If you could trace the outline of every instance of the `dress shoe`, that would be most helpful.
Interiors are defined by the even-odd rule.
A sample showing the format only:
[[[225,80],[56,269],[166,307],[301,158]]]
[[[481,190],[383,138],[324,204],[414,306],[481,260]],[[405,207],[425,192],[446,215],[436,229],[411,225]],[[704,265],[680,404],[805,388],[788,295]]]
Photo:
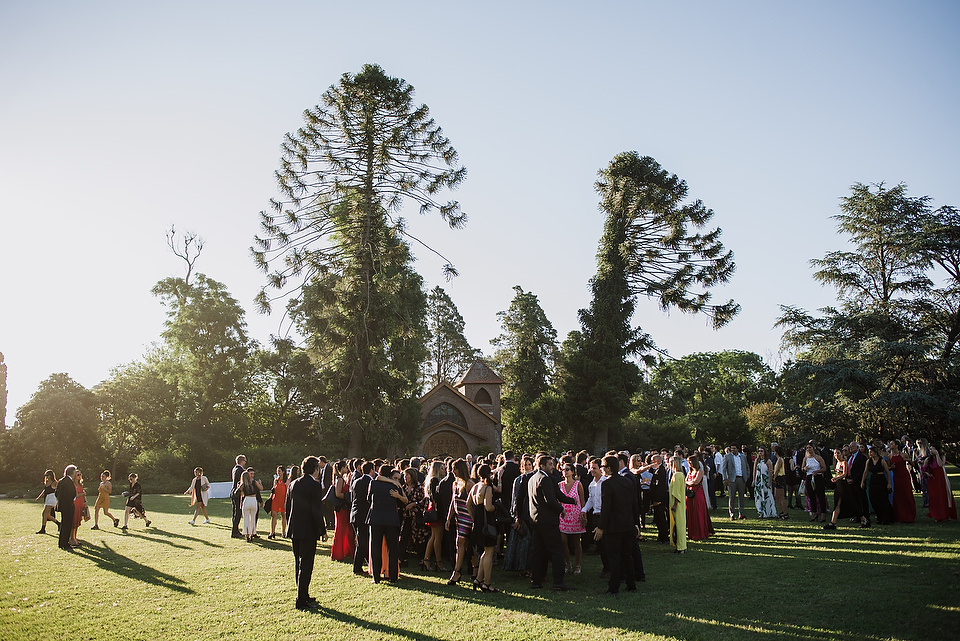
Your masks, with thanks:
[[[627,589],[627,593],[628,592],[634,593],[638,591],[636,587],[630,588],[629,586]],[[646,579],[642,579],[640,580],[644,580]]]
[[[298,602],[295,606],[297,610],[310,610],[316,607],[316,602],[305,602],[307,603]]]
[[[530,584],[530,587],[533,589],[538,589],[542,588],[542,585],[543,584],[534,582]]]
[[[601,572],[600,577],[602,579],[609,579],[611,575],[612,574],[608,571],[605,571]]]
[[[571,591],[575,590],[575,588],[564,583],[553,584],[553,591]]]
[[[601,593],[601,596],[609,596],[614,598],[618,598],[618,593],[607,590],[606,592]]]

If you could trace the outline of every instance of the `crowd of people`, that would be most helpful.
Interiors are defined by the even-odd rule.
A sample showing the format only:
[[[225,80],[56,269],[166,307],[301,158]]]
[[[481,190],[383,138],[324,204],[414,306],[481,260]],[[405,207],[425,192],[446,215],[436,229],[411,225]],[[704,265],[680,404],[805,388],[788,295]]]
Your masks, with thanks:
[[[646,529],[656,530],[656,543],[685,554],[689,543],[705,540],[714,533],[712,513],[718,509],[718,498],[727,497],[727,512],[731,521],[746,519],[745,502],[753,500],[758,519],[790,519],[790,510],[804,510],[813,522],[831,531],[845,518],[862,528],[877,524],[914,522],[916,515],[915,493],[922,495],[929,517],[936,521],[958,518],[942,454],[922,438],[914,442],[906,437],[886,443],[850,443],[832,451],[813,441],[800,448],[731,446],[651,451],[638,454],[612,451],[599,458],[585,453],[518,455],[509,450],[496,457],[386,460],[341,459],[329,464],[323,456],[309,456],[298,466],[277,466],[269,492],[241,454],[232,472],[233,536],[251,542],[259,538],[257,523],[261,512],[271,515],[269,540],[281,536],[292,540],[298,590],[296,608],[314,607],[309,588],[318,542],[333,532],[330,559],[352,564],[354,573],[376,583],[397,581],[412,558],[423,572],[449,572],[448,585],[465,582],[475,590],[495,594],[494,566],[529,579],[532,589],[544,587],[549,572],[553,590],[574,590],[567,577],[581,575],[583,555],[592,549],[600,558],[607,594],[617,595],[624,584],[629,592],[646,579],[639,542]],[[70,464],[59,481],[50,469],[44,475],[41,534],[51,520],[60,530],[60,548],[74,549],[78,525],[89,517],[81,471]],[[202,513],[207,524],[210,483],[199,466],[185,494],[191,495],[192,526]],[[136,474],[130,474],[122,529],[126,531],[131,514],[150,526],[142,502],[142,490]],[[120,519],[110,514],[111,472],[101,473],[92,529],[99,529],[100,511],[118,527]]]

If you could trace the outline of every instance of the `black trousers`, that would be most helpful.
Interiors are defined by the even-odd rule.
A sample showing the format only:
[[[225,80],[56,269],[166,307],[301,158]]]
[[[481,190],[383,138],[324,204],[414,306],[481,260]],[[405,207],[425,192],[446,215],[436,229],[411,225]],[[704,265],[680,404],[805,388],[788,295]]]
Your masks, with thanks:
[[[632,532],[622,532],[612,533],[608,532],[603,534],[603,539],[607,553],[611,575],[608,584],[608,590],[612,593],[618,593],[620,584],[625,579],[629,590],[636,590],[636,579],[632,548],[636,540]]]
[[[373,574],[373,582],[379,582],[384,560],[382,557],[384,540],[386,540],[387,554],[387,568],[388,580],[395,581],[399,578],[399,542],[400,530],[399,526],[371,525],[369,539],[370,568]]]
[[[309,588],[314,567],[317,545],[317,539],[292,538],[292,548],[295,559],[295,575],[297,587],[297,597],[296,604],[305,606],[309,597]]]
[[[236,495],[232,497],[232,506],[233,510],[232,515],[232,534],[235,536],[242,536],[239,527],[240,521],[242,520],[241,503],[241,498],[238,492]]]
[[[359,574],[363,574],[363,565],[369,562],[369,550],[370,528],[364,524],[354,524],[356,547],[355,545],[354,573]]]
[[[70,504],[61,506],[59,538],[58,546],[62,549],[71,549],[69,543],[75,512],[74,504],[71,502]]]
[[[595,542],[601,559],[603,573],[609,571],[609,556],[607,550],[607,544],[604,537],[600,540]],[[599,513],[590,513],[589,518],[589,524],[588,533],[592,539],[593,532],[599,525]]]
[[[558,524],[545,524],[531,523],[531,538],[530,565],[533,576],[533,583],[542,584],[547,570],[548,562],[552,562],[553,568],[553,582],[555,586],[564,583],[564,563],[563,548]]]
[[[630,547],[632,554],[634,578],[641,581],[645,580],[645,573],[642,560],[642,553],[639,546],[639,542],[634,533],[629,533],[625,536],[632,541]]]
[[[661,542],[669,540],[669,523],[666,503],[660,503],[652,507],[654,521],[656,525],[658,533],[657,539]]]

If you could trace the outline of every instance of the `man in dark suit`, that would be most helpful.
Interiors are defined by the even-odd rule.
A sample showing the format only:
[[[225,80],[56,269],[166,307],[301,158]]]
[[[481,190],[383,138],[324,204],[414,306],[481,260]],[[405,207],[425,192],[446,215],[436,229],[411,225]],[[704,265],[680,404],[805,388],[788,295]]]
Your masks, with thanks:
[[[378,477],[370,483],[368,492],[369,510],[366,521],[370,528],[369,541],[369,549],[370,569],[373,575],[372,583],[379,583],[383,561],[383,546],[385,540],[387,549],[387,580],[392,583],[399,579],[399,543],[401,522],[399,517],[397,501],[401,496],[399,482],[391,477],[394,471],[391,465],[385,464],[380,467]]]
[[[244,538],[239,528],[240,521],[242,517],[241,508],[241,497],[237,489],[241,476],[245,470],[246,464],[246,457],[243,455],[238,455],[235,460],[236,464],[231,473],[232,482],[231,491],[232,506],[233,510],[232,515],[232,538]]]
[[[604,460],[603,470],[608,477],[600,486],[601,494],[601,509],[599,525],[594,531],[596,541],[603,540],[610,568],[610,576],[607,594],[618,595],[621,579],[626,581],[628,591],[633,592],[637,590],[632,555],[632,548],[638,534],[639,506],[634,485],[627,476],[617,473],[619,465],[618,457],[608,455]]]
[[[669,484],[667,480],[666,468],[662,463],[662,456],[656,453],[652,458],[653,467],[651,469],[652,476],[649,489],[650,503],[653,512],[653,516],[658,532],[657,540],[659,544],[669,544],[669,526],[668,515],[669,493]]]
[[[59,480],[55,493],[58,504],[58,508],[61,513],[61,521],[58,545],[60,549],[69,551],[73,549],[69,544],[75,512],[74,501],[77,495],[75,482],[75,478],[77,470],[76,466],[71,464],[65,468],[63,477]]]
[[[642,558],[642,553],[639,547],[639,527],[632,538],[631,547],[631,557],[633,561],[633,572],[635,580],[645,581],[645,573]],[[627,452],[620,452],[617,457],[619,468],[618,474],[627,479],[635,496],[639,497],[638,484],[636,476],[629,470],[629,456]]]
[[[315,606],[317,601],[308,595],[314,565],[318,540],[327,541],[327,536],[323,517],[321,488],[318,481],[319,461],[315,456],[309,456],[303,460],[301,467],[303,474],[292,483],[286,499],[287,528],[286,536],[292,540],[292,547],[295,560],[295,574],[297,589],[296,608],[302,610]]]
[[[333,465],[328,464],[324,456],[319,456],[320,466],[319,480],[324,497],[333,483]],[[332,505],[325,502],[323,506],[324,515],[327,529],[335,530],[335,511]]]
[[[538,588],[542,586],[549,558],[553,566],[553,589],[559,591],[565,591],[573,589],[564,582],[564,558],[559,526],[560,515],[564,512],[561,503],[572,503],[577,500],[566,497],[559,489],[552,476],[555,470],[555,461],[550,455],[540,455],[537,460],[537,470],[528,481],[528,500],[532,539],[530,556],[532,576],[531,587]]]
[[[369,527],[366,523],[369,507],[368,492],[372,479],[370,475],[374,465],[371,461],[364,461],[360,468],[361,474],[354,479],[351,485],[351,502],[350,521],[354,528],[356,545],[353,572],[358,575],[364,575],[363,565],[368,563],[369,545]]]

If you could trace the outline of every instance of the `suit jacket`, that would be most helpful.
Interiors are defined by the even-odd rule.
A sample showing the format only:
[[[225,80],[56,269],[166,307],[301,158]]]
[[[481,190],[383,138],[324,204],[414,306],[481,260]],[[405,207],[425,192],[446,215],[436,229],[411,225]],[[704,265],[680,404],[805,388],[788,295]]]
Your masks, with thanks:
[[[333,482],[333,466],[328,462],[321,471],[319,480],[321,485],[321,489],[326,492]]]
[[[522,474],[514,484],[513,497],[511,508],[511,515],[527,523],[530,517],[529,508],[528,481],[535,473],[534,471]]]
[[[322,502],[323,495],[319,482],[310,475],[304,475],[294,480],[287,494],[285,509],[287,516],[287,528],[286,537],[293,539],[300,539],[317,540],[326,536],[325,525]]]
[[[619,474],[615,474],[605,480],[600,484],[601,496],[601,506],[600,519],[598,525],[604,533],[621,533],[632,532],[639,521],[639,506],[634,485],[630,478]]]
[[[453,502],[453,491],[455,476],[451,473],[441,479],[437,487],[437,498],[436,498],[438,514],[443,518],[449,513],[451,503]]]
[[[369,510],[366,521],[367,525],[392,526],[400,527],[401,523],[398,511],[397,499],[391,496],[390,492],[399,488],[390,482],[377,479],[370,482],[368,492]]]
[[[569,499],[559,491],[558,485],[552,478],[540,470],[532,474],[527,485],[529,512],[531,521],[538,524],[553,525],[559,527],[559,520],[563,510],[561,503],[574,503],[577,499]]]
[[[350,522],[355,525],[361,525],[366,523],[370,505],[369,504],[368,493],[370,484],[372,480],[369,475],[360,475],[351,483],[351,501]]]
[[[507,461],[499,470],[498,476],[499,484],[501,488],[500,493],[493,498],[499,497],[505,499],[504,504],[508,502],[512,494],[514,481],[522,474],[519,465],[513,461]]]
[[[860,486],[864,471],[867,463],[868,457],[858,451],[854,457],[852,463],[848,466],[847,477],[853,479],[855,487]]]
[[[74,501],[77,495],[76,487],[72,478],[65,476],[58,481],[58,485],[55,492],[58,502],[58,509],[62,512],[67,512],[72,514],[74,510]],[[66,524],[63,524],[62,527],[70,527]],[[69,506],[68,510],[63,509],[67,506]]]
[[[669,502],[669,485],[665,467],[662,463],[657,469],[651,471],[653,475],[651,479],[650,486],[648,491],[651,505],[658,503],[665,505]]]
[[[723,476],[725,480],[732,482],[737,476],[736,469],[735,458],[739,458],[741,462],[741,475],[747,483],[751,478],[751,469],[749,461],[746,455],[742,452],[736,455],[729,453],[724,456],[723,467]]]

